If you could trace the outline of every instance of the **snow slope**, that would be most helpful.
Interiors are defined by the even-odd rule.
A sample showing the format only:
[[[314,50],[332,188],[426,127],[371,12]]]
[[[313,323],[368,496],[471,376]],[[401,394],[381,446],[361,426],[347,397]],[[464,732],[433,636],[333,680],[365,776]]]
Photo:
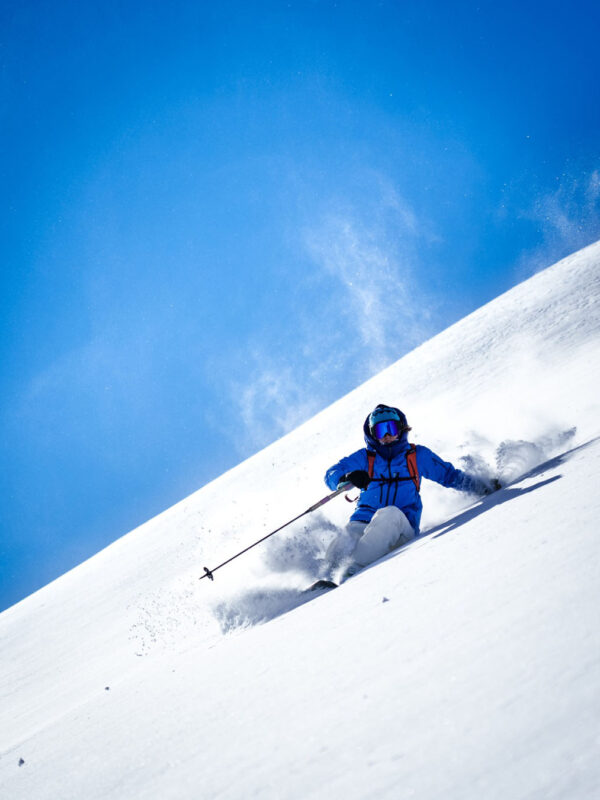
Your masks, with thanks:
[[[545,270],[440,334],[284,438],[125,537],[74,570],[0,615],[0,798],[366,798],[595,798],[600,796],[600,637],[595,619],[600,575],[597,536],[600,505],[596,484],[600,454],[599,350],[600,242]],[[324,546],[352,509],[341,497],[215,574],[215,583],[197,580],[205,564],[212,567],[312,504],[326,493],[321,477],[331,462],[360,446],[363,418],[378,401],[401,406],[413,427],[411,437],[461,466],[484,473],[499,472],[507,488],[482,501],[427,483],[424,487],[423,536],[329,593],[303,605],[298,589],[308,583]]]

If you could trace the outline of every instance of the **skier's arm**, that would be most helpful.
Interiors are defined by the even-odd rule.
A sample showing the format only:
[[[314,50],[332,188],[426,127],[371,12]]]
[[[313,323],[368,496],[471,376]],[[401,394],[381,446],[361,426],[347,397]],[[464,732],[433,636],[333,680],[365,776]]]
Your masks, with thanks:
[[[485,496],[500,487],[497,481],[491,484],[474,475],[462,471],[454,467],[450,462],[446,462],[428,448],[420,445],[417,448],[417,461],[420,474],[424,477],[434,481],[446,487]]]
[[[327,470],[325,477],[325,481],[327,485],[331,490],[335,490],[343,477],[349,473],[356,471],[366,471],[368,467],[366,451],[364,448],[348,456],[343,458]]]

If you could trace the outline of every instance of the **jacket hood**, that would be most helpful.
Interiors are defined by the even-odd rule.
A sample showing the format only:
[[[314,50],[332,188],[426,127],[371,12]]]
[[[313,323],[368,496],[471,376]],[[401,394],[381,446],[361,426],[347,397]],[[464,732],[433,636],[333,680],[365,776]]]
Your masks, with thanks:
[[[371,433],[369,423],[371,414],[368,415],[364,423],[363,430],[365,442],[368,449],[376,452],[385,459],[392,459],[404,451],[409,449],[410,445],[408,441],[408,432],[410,428],[407,423],[406,417],[400,409],[393,407],[380,404],[375,409],[388,410],[395,412],[399,417],[404,430],[402,431],[398,440],[388,445],[384,445],[374,438]]]

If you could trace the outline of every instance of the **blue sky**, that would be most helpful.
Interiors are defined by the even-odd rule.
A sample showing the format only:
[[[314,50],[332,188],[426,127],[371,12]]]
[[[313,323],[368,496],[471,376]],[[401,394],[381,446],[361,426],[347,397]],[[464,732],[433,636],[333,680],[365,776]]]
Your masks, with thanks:
[[[597,40],[600,13],[596,3],[288,2],[25,2],[0,2],[2,56],[2,230],[1,427],[3,512],[0,533],[0,609],[9,606],[269,443],[435,333],[541,268],[600,237],[600,81]]]

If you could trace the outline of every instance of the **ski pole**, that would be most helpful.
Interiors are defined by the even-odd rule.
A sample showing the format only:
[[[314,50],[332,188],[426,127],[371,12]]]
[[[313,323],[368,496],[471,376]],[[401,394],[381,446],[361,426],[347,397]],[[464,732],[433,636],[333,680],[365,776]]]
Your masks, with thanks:
[[[329,495],[323,498],[306,510],[291,520],[285,523],[275,530],[255,542],[217,566],[211,570],[207,567],[204,567],[205,574],[201,575],[199,579],[208,577],[212,582],[214,579],[214,572],[232,561],[291,524],[306,515],[314,511],[348,489],[351,483],[344,483]]]

